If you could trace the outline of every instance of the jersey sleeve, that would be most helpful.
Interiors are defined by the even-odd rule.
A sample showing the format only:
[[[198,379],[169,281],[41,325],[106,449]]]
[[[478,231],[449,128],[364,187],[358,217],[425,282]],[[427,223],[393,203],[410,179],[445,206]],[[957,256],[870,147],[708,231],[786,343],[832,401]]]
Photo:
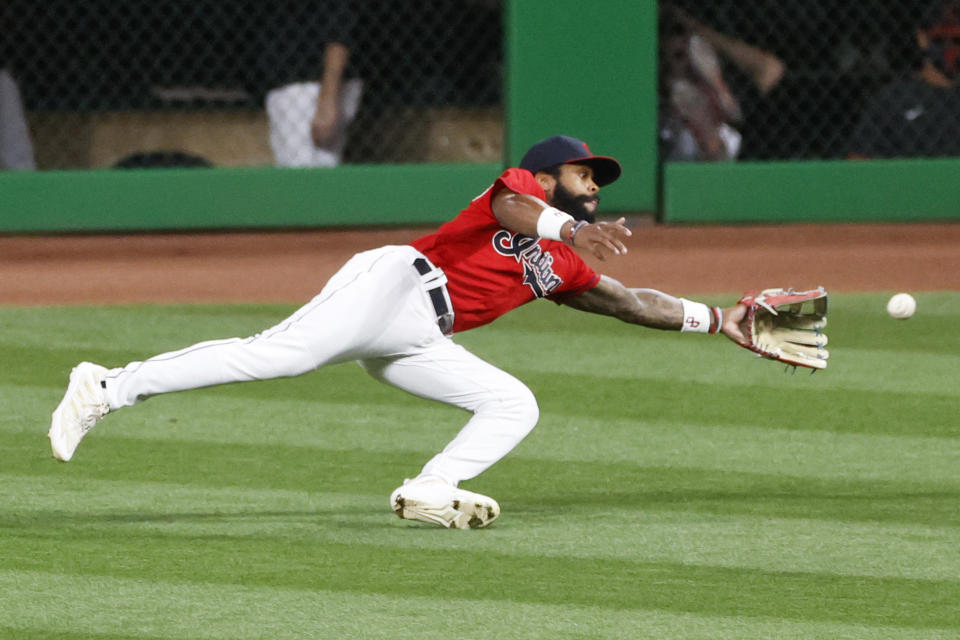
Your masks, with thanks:
[[[492,204],[492,197],[502,189],[506,188],[516,193],[532,195],[540,199],[545,199],[546,196],[544,191],[531,172],[523,169],[515,168],[511,168],[504,171],[489,191],[488,196],[490,200],[488,204]]]

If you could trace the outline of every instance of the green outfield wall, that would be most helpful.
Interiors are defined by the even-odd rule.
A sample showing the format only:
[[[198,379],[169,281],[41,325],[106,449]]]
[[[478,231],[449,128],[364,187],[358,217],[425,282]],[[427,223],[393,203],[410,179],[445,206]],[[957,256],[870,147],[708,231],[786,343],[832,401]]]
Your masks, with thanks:
[[[665,222],[699,223],[771,222],[835,222],[960,220],[960,159],[919,159],[911,160],[834,161],[731,163],[666,163],[664,167],[662,216]]]
[[[657,5],[654,0],[507,0],[505,7],[504,163],[484,164],[350,165],[329,169],[186,169],[0,172],[0,233],[306,227],[435,223],[449,219],[496,177],[505,165],[516,165],[530,143],[558,132],[586,139],[596,153],[615,155],[625,168],[622,178],[603,192],[603,212],[654,212],[668,223],[805,222],[896,220],[960,220],[960,160],[728,163],[657,163],[656,36]]]
[[[615,156],[625,168],[622,177],[602,194],[604,211],[654,211],[657,199],[657,93],[656,56],[657,4],[654,0],[604,0],[596,3],[579,0],[518,0],[507,4],[506,26],[507,58],[507,162],[517,165],[527,148],[539,139],[561,132],[587,141],[594,153]]]
[[[432,223],[450,219],[500,174],[501,164],[426,165],[344,166],[328,170],[260,168],[240,169],[164,169],[115,171],[23,172],[0,175],[0,227],[9,232],[62,231],[109,231],[278,227],[300,227]]]

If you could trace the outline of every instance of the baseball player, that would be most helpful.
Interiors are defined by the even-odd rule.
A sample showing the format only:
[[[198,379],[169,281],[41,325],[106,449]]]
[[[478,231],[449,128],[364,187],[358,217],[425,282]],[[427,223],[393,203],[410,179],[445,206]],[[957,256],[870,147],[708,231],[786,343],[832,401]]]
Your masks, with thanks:
[[[600,259],[627,253],[624,241],[631,234],[622,222],[595,222],[599,189],[618,179],[622,169],[614,158],[594,155],[582,140],[557,135],[532,145],[518,168],[510,168],[454,218],[432,233],[404,246],[388,246],[356,254],[327,283],[316,297],[277,325],[251,337],[209,341],[113,369],[85,362],[73,368],[65,396],[53,414],[49,435],[54,457],[69,462],[81,440],[105,415],[154,395],[234,382],[300,375],[327,364],[355,360],[373,377],[411,393],[468,410],[473,415],[454,439],[390,496],[390,505],[401,518],[411,518],[450,528],[483,528],[497,518],[501,509],[493,498],[458,488],[460,482],[478,476],[514,448],[536,425],[540,411],[532,393],[520,380],[477,357],[450,339],[453,334],[478,327],[531,300],[543,298],[581,310],[608,315],[641,326],[700,333],[722,333],[742,345],[745,307],[737,304],[723,310],[649,289],[632,289],[589,268],[574,249],[589,252]]]

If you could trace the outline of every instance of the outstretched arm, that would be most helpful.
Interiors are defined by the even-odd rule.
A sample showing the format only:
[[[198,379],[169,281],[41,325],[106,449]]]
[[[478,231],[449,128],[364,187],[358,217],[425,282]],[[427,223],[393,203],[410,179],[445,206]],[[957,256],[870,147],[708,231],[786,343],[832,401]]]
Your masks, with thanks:
[[[533,237],[550,237],[543,235],[540,220],[545,211],[554,211],[566,215],[535,196],[517,193],[503,187],[493,197],[491,205],[498,222],[505,228],[511,231]],[[557,239],[575,247],[585,249],[601,260],[605,260],[607,254],[621,255],[628,252],[622,240],[632,234],[623,224],[625,219],[621,218],[614,223],[602,222],[580,225],[574,220],[568,220],[560,226]]]
[[[653,289],[628,288],[616,280],[607,276],[601,276],[600,282],[592,289],[563,301],[566,305],[579,310],[611,316],[626,322],[652,328],[680,331],[684,321],[684,311],[681,299]],[[745,344],[747,340],[741,326],[745,316],[746,307],[738,304],[723,310],[722,321],[719,331],[738,344]]]

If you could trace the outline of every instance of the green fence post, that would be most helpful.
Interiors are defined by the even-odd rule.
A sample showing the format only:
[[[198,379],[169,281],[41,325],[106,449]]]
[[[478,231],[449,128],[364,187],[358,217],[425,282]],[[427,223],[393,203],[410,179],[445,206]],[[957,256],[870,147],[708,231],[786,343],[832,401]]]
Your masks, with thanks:
[[[508,165],[516,165],[531,143],[559,132],[586,140],[595,153],[617,157],[625,167],[623,177],[603,194],[603,212],[654,211],[657,198],[657,91],[656,62],[657,4],[654,0],[604,0],[596,3],[577,0],[512,0],[506,3],[505,37],[507,50],[506,113],[506,144]]]

